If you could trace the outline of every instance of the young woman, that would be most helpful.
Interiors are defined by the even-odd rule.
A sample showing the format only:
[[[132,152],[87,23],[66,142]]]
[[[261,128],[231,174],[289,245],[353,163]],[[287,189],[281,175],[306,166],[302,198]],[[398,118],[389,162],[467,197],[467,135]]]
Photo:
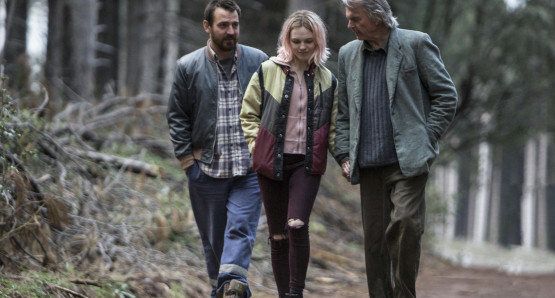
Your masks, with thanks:
[[[302,297],[309,260],[310,248],[308,226],[309,219],[320,183],[321,175],[325,173],[328,149],[333,153],[337,107],[337,80],[330,71],[322,65],[327,59],[329,52],[326,46],[326,32],[322,20],[312,11],[296,11],[284,22],[278,43],[278,55],[263,63],[257,72],[253,75],[245,93],[240,116],[245,138],[253,158],[252,169],[258,173],[258,179],[269,227],[272,265],[275,279],[280,297]]]

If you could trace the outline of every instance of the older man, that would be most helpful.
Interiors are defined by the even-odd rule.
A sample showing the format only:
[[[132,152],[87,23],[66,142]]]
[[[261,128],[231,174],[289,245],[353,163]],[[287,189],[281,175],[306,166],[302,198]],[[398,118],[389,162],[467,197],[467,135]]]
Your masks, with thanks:
[[[339,53],[339,108],[337,120],[335,157],[341,165],[345,178],[353,184],[361,183],[361,203],[368,288],[371,297],[416,297],[415,284],[419,266],[421,239],[424,231],[425,215],[425,187],[431,166],[438,153],[438,141],[446,130],[455,114],[457,95],[455,87],[441,60],[439,51],[426,33],[400,29],[386,0],[342,0],[345,5],[349,29],[353,30],[358,40],[349,43],[342,47]]]
[[[242,298],[251,296],[246,279],[261,209],[261,200],[256,173],[250,169],[250,155],[244,137],[239,117],[243,95],[252,75],[268,57],[259,50],[238,44],[240,8],[233,0],[213,0],[207,5],[203,25],[210,38],[206,46],[179,59],[168,106],[168,121],[175,154],[187,175],[191,204],[202,241],[208,273],[213,289],[210,297]]]

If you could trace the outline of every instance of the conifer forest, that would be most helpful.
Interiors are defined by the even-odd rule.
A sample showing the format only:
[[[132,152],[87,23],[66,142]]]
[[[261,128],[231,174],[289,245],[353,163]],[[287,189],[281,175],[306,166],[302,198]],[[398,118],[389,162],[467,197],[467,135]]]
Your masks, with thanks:
[[[201,241],[189,199],[186,176],[175,157],[165,116],[178,58],[204,46],[209,38],[202,25],[207,0],[1,0],[0,11],[0,297],[210,297],[211,286],[207,277]],[[440,154],[431,171],[426,192],[426,229],[417,288],[420,297],[554,297],[555,279],[555,0],[388,0],[401,28],[426,32],[440,49],[443,62],[458,91],[457,115],[440,142]],[[305,297],[367,297],[359,187],[346,182],[336,162],[330,155],[310,221],[311,252]],[[357,37],[348,29],[342,0],[235,0],[241,9],[239,42],[275,56],[278,37],[284,20],[295,10],[308,9],[317,13],[326,24],[331,57],[324,65],[337,75],[339,48]],[[248,278],[254,297],[278,297],[270,260],[265,210],[261,212]]]

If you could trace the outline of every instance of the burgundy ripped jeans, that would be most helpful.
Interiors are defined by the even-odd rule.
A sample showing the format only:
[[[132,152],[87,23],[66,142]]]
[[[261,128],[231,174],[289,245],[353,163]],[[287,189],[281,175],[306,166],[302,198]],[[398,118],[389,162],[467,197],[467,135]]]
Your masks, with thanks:
[[[321,175],[311,175],[304,172],[304,155],[285,154],[283,164],[283,181],[277,181],[258,174],[258,180],[266,214],[270,237],[272,267],[278,291],[281,297],[290,289],[300,290],[304,289],[310,254],[310,248],[308,224],[320,183]],[[291,227],[288,223],[293,220],[299,220],[303,222],[302,226]],[[275,235],[282,239],[276,240]]]

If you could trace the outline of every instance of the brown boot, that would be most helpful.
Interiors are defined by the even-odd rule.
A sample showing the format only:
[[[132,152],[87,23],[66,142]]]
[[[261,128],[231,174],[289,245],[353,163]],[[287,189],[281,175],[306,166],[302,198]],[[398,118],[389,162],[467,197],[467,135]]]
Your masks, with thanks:
[[[224,298],[243,298],[245,297],[245,293],[247,289],[247,284],[238,280],[234,279],[224,285]]]

